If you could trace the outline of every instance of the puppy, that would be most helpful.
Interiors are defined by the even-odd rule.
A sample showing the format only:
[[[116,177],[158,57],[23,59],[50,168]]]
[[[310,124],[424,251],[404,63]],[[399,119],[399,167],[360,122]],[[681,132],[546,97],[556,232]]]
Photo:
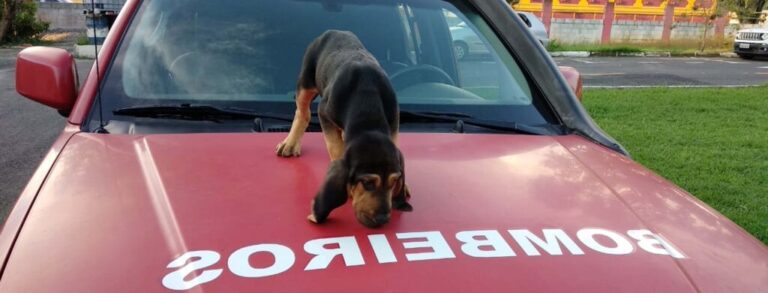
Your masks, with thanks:
[[[377,227],[389,222],[392,209],[411,212],[412,206],[406,201],[411,196],[405,182],[404,159],[396,145],[399,123],[399,110],[395,93],[386,74],[375,59],[365,48],[358,38],[351,32],[329,30],[311,43],[306,51],[299,77],[296,101],[296,111],[289,134],[277,147],[277,155],[284,157],[300,156],[301,140],[310,120],[310,104],[319,93],[322,97],[317,111],[331,163],[324,182],[312,203],[312,212],[307,218],[314,223],[321,223],[326,220],[332,210],[343,205],[350,197],[359,223],[369,227]]]

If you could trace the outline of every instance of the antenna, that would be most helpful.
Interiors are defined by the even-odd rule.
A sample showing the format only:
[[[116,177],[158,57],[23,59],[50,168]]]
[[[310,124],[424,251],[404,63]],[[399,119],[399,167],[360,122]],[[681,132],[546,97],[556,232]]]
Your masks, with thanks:
[[[93,33],[94,40],[93,40],[95,56],[96,74],[97,83],[96,96],[97,101],[98,105],[99,117],[99,126],[95,132],[98,133],[108,133],[108,131],[104,128],[103,111],[101,93],[101,84],[99,64],[98,51],[98,42],[96,22],[96,11],[95,0],[91,0],[92,19]]]

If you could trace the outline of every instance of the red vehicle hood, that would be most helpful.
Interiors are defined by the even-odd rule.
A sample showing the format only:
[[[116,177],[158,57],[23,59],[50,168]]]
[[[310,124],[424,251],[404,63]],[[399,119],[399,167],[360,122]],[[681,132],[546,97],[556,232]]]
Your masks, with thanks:
[[[368,229],[357,223],[348,204],[334,212],[327,223],[315,226],[306,220],[311,200],[322,181],[329,161],[320,134],[307,134],[301,158],[284,159],[274,156],[274,147],[285,134],[214,134],[138,136],[77,134],[68,142],[43,185],[19,235],[2,276],[0,289],[4,292],[162,292],[188,288],[196,292],[317,291],[423,292],[428,291],[530,291],[756,292],[768,288],[768,248],[739,227],[672,184],[630,160],[576,136],[552,137],[513,135],[402,134],[400,140],[406,160],[407,181],[412,191],[413,213],[394,212],[392,222],[380,229]]]

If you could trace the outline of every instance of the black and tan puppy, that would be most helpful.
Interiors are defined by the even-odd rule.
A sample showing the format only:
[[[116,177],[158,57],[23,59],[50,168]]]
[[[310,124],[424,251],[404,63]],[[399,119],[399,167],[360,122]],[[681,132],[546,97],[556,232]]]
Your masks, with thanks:
[[[357,220],[367,227],[376,227],[389,222],[392,208],[404,211],[413,210],[407,200],[410,196],[405,180],[403,156],[396,146],[399,120],[399,111],[396,96],[387,76],[376,60],[364,47],[354,33],[332,30],[326,32],[311,43],[305,54],[299,78],[296,100],[297,107],[291,129],[286,139],[277,146],[277,155],[285,157],[300,156],[301,140],[310,120],[310,103],[318,94],[323,97],[317,109],[328,152],[332,161],[324,183],[312,203],[312,213],[307,217],[311,222],[320,223],[324,222],[332,210],[342,205],[351,197]]]

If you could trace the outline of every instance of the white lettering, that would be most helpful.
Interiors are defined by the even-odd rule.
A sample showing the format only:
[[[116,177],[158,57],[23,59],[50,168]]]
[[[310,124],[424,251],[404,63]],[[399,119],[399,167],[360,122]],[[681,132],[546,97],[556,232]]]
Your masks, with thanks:
[[[391,247],[385,235],[381,234],[375,235],[369,235],[368,237],[374,252],[376,256],[379,263],[391,263],[398,262]]]
[[[641,230],[630,230],[626,233],[634,239],[638,240],[638,246],[642,249],[650,253],[664,255],[669,255],[675,258],[684,258],[686,257],[666,241],[660,236],[655,234],[648,230],[643,229]]]
[[[562,255],[561,244],[573,255],[583,255],[584,253],[572,239],[561,229],[543,229],[542,231],[545,239],[543,240],[528,230],[509,230],[509,232],[514,239],[527,255],[532,256],[540,256],[541,254],[534,244],[534,243],[539,247],[551,255]]]
[[[647,229],[626,230],[626,234],[599,228],[584,228],[576,232],[576,239],[572,238],[563,229],[542,229],[540,235],[525,229],[513,229],[507,231],[527,256],[540,256],[544,254],[554,256],[569,255],[584,255],[585,251],[580,247],[586,247],[599,253],[614,255],[626,255],[636,251],[635,244],[640,252],[644,251],[650,254],[670,256],[674,258],[687,258],[684,254],[665,238]],[[234,275],[249,278],[258,278],[276,275],[290,270],[296,264],[296,255],[289,247],[278,244],[260,244],[244,247],[233,252],[229,257],[227,263],[228,268]],[[208,250],[198,250],[184,253],[169,263],[166,267],[172,271],[164,276],[161,281],[164,287],[171,290],[189,290],[206,283],[214,281],[222,275],[223,269],[214,267],[221,259],[219,252]],[[342,258],[346,266],[356,266],[365,265],[363,254],[355,236],[348,236],[308,240],[304,245],[304,250],[311,258],[304,269],[305,271],[327,269],[336,258]],[[456,243],[465,255],[476,258],[517,257],[512,245],[500,230],[473,230],[469,231],[458,231],[455,235]],[[457,258],[445,237],[438,231],[396,233],[395,237],[399,239],[405,249],[404,256],[409,261],[435,260]],[[396,263],[401,256],[397,256],[389,239],[393,235],[379,234],[366,235],[373,252],[379,264]],[[263,265],[261,256],[274,256],[274,262],[270,259]]]
[[[201,251],[193,251],[187,252],[182,255],[168,264],[167,268],[179,268],[179,269],[166,275],[162,280],[162,284],[167,288],[173,290],[187,290],[204,283],[211,282],[220,276],[223,270],[221,269],[204,270],[200,274],[196,274],[191,280],[185,280],[185,277],[192,273],[196,270],[205,268],[217,263],[220,259],[220,254],[214,251],[203,250]],[[189,263],[186,262],[193,259]]]
[[[291,249],[285,246],[277,244],[261,244],[244,247],[231,254],[228,260],[228,265],[231,272],[241,277],[256,278],[270,276],[284,272],[292,267],[295,262],[295,255]],[[256,268],[252,267],[249,261],[251,255],[262,252],[273,254],[275,260],[273,264],[264,268]]]
[[[433,252],[411,253],[406,253],[406,259],[409,261],[432,260],[439,259],[455,258],[455,255],[446,241],[439,231],[431,231],[427,232],[396,233],[396,237],[399,239],[413,239],[424,238],[426,241],[403,242],[403,246],[407,249],[416,248],[432,248]]]
[[[304,269],[309,270],[325,269],[337,255],[342,255],[346,266],[356,266],[365,264],[363,258],[362,254],[356,241],[352,235],[347,237],[328,238],[312,240],[305,243],[304,250],[308,253],[315,255]],[[331,244],[338,244],[338,248],[326,248],[325,246]]]
[[[460,241],[464,243],[461,247],[462,250],[466,255],[474,257],[508,257],[516,255],[512,249],[503,238],[499,232],[495,230],[480,230],[476,231],[464,231],[456,233],[456,238]],[[479,248],[484,246],[492,248],[489,250],[484,250]],[[478,239],[479,236],[483,239]]]
[[[628,254],[633,252],[634,248],[629,241],[618,233],[608,230],[596,228],[585,228],[578,231],[577,234],[578,239],[586,246],[594,250],[605,254],[618,255]],[[606,237],[613,241],[616,245],[615,247],[604,246],[595,240],[595,235],[601,235]]]

